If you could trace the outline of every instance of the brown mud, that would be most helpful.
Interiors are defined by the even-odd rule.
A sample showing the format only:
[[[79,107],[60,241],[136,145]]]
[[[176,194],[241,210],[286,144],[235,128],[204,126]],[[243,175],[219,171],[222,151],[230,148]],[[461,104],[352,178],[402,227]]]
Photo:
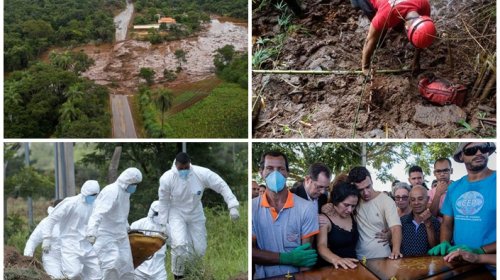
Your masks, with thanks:
[[[479,47],[473,39],[467,36],[466,29],[476,30],[493,36],[482,36],[481,46],[495,50],[496,33],[495,18],[479,26],[469,22],[478,19],[474,14],[481,5],[491,5],[491,1],[470,2],[466,1],[450,3],[439,1],[433,5],[432,11],[439,37],[450,37],[458,40],[436,39],[431,47],[422,51],[420,63],[423,70],[422,74],[432,72],[438,77],[467,86],[468,92],[464,106],[437,106],[429,103],[420,96],[417,86],[419,79],[410,73],[386,74],[377,74],[376,69],[409,69],[413,60],[414,50],[403,33],[390,30],[381,48],[376,51],[374,64],[375,74],[367,83],[362,75],[329,75],[253,74],[252,87],[254,96],[263,97],[263,105],[253,123],[254,138],[462,138],[495,137],[495,126],[480,122],[477,117],[496,118],[496,96],[494,88],[493,96],[481,101],[471,96],[471,90],[478,75],[476,62]],[[294,17],[291,24],[296,27],[293,32],[289,32],[276,60],[265,60],[260,69],[315,70],[359,70],[361,65],[361,54],[369,23],[360,11],[355,11],[348,0],[302,0],[306,13],[303,19]],[[274,38],[285,31],[278,24],[279,13],[274,1],[252,12],[253,53],[258,47],[255,42],[259,38]],[[463,125],[457,124],[462,119],[472,126],[465,130]],[[261,1],[257,1],[252,7],[258,7]]]
[[[45,272],[41,263],[41,262],[33,258],[24,256],[16,250],[18,249],[11,246],[4,246],[4,275],[5,279],[11,279],[26,280],[30,279],[47,280],[51,279]]]
[[[206,30],[197,37],[153,45],[146,41],[140,41],[131,39],[116,43],[114,47],[89,45],[78,49],[83,51],[96,62],[82,75],[101,84],[109,86],[113,94],[125,94],[135,92],[139,84],[145,81],[138,77],[140,68],[147,67],[155,70],[155,83],[162,83],[166,85],[186,84],[206,79],[214,76],[213,58],[215,50],[227,44],[231,44],[239,51],[246,49],[246,28],[227,21],[223,22],[215,18],[205,26]],[[180,48],[186,52],[186,62],[181,62],[182,71],[175,81],[168,83],[163,83],[163,72],[166,68],[175,72],[179,64],[174,52]]]

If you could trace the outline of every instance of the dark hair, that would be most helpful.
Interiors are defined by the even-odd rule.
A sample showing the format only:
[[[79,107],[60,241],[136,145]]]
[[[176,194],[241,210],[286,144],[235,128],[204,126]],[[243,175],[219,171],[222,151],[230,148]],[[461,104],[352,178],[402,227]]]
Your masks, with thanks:
[[[188,154],[184,152],[181,152],[177,154],[175,159],[176,163],[183,164],[187,164],[191,162],[191,160]]]
[[[359,194],[360,194],[359,190],[353,185],[350,183],[345,182],[341,182],[335,186],[334,187],[330,194],[330,202],[336,205],[343,201],[348,197],[351,196],[355,196],[359,198]]]
[[[284,153],[277,151],[270,151],[265,153],[261,156],[261,158],[259,164],[259,170],[263,170],[264,168],[265,158],[266,156],[279,157],[283,157],[285,161],[286,170],[288,173],[289,169],[288,159],[287,157]]]
[[[55,201],[54,199],[52,206],[55,207],[61,202],[65,199],[56,199]]]
[[[452,163],[450,159],[446,158],[438,158],[434,163],[434,169],[437,162],[442,162],[447,161],[449,164],[450,168],[452,167]]]
[[[348,175],[348,178],[349,182],[353,183],[357,183],[361,182],[367,178],[365,177],[370,177],[371,180],[371,176],[369,172],[366,167],[362,166],[358,166],[351,169]]]
[[[419,172],[423,174],[423,171],[421,167],[419,166],[411,166],[409,170],[408,174],[410,174],[414,172]]]
[[[264,184],[260,184],[259,187],[259,188],[262,187],[266,189],[267,188]]]
[[[392,182],[392,187],[393,187],[398,183],[400,183],[400,181],[398,180],[396,180]]]
[[[308,176],[310,176],[312,180],[316,181],[318,178],[319,174],[324,173],[327,178],[331,179],[331,171],[329,167],[322,163],[314,163],[310,165],[308,171]]]

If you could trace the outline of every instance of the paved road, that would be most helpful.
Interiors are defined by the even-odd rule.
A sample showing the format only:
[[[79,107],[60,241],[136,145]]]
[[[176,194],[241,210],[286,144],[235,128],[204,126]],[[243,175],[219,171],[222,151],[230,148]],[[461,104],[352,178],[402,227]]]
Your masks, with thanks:
[[[136,133],[132,116],[126,95],[117,95],[111,94],[112,119],[113,127],[113,138],[138,138]]]
[[[132,16],[134,10],[134,6],[132,2],[128,0],[127,3],[126,9],[114,18],[114,22],[116,27],[115,40],[117,42],[122,41],[126,39],[127,31],[128,26]]]

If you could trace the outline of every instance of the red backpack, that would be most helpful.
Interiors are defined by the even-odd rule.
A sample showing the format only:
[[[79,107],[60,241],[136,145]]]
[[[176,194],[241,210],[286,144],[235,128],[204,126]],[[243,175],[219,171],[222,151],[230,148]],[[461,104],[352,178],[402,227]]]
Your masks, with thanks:
[[[440,105],[444,105],[455,104],[458,106],[462,106],[465,98],[466,92],[466,86],[458,84],[454,84],[444,79],[438,78],[432,75],[421,79],[418,84],[419,91],[422,96],[429,101]]]

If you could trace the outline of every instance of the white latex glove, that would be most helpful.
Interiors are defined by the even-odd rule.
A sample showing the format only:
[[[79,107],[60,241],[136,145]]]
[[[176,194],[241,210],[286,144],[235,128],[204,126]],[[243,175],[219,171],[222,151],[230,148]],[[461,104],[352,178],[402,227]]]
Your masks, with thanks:
[[[161,230],[164,234],[166,237],[166,243],[169,247],[171,244],[170,232],[170,228],[169,224],[163,225],[165,224],[161,224]]]
[[[239,212],[237,208],[238,207],[232,207],[234,208],[230,208],[229,211],[231,220],[234,221],[238,219],[240,215],[239,216]]]
[[[42,249],[44,253],[48,253],[50,251],[51,243],[50,238],[46,238],[44,239],[43,240],[42,245]]]
[[[92,245],[94,245],[96,241],[96,237],[94,236],[86,236],[85,239]]]

